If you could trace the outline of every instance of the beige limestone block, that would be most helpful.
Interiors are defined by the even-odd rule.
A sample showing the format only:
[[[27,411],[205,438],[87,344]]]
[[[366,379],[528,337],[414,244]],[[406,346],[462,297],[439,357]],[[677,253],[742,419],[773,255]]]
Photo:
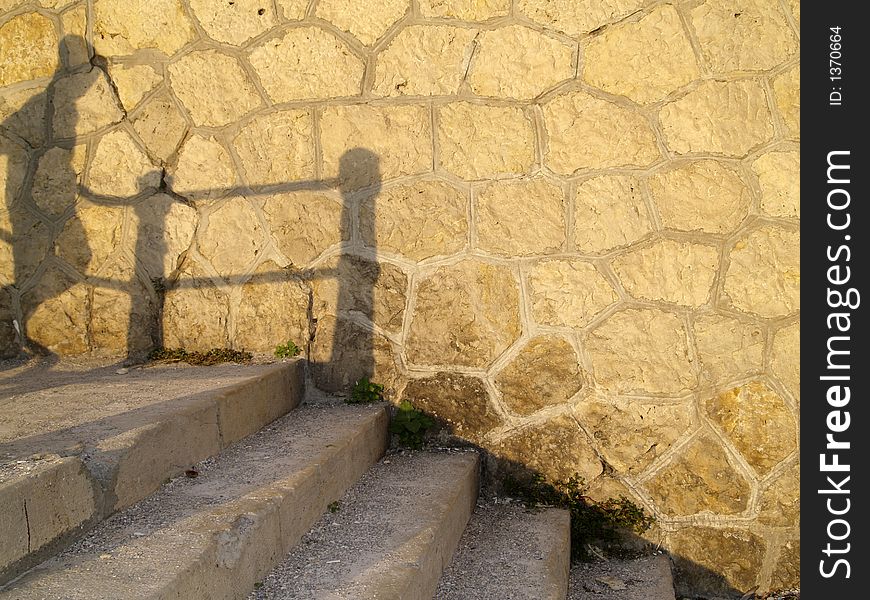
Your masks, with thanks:
[[[85,145],[78,145],[70,149],[55,147],[48,150],[40,159],[33,180],[30,191],[32,199],[40,210],[47,215],[53,218],[59,217],[66,209],[74,204],[78,195],[78,186],[81,182],[82,173],[84,169],[87,149]]]
[[[475,207],[477,223],[478,246],[488,252],[513,257],[557,252],[564,249],[566,241],[566,209],[562,189],[542,179],[512,180],[492,182],[478,192],[475,198]]]
[[[616,258],[612,264],[624,287],[633,297],[650,300],[656,300],[695,307],[703,305],[708,302],[719,262],[717,248],[700,244],[663,239],[655,242],[651,245],[631,251]]]
[[[266,261],[258,267],[250,279],[241,287],[241,299],[236,320],[236,332],[232,342],[235,347],[256,352],[273,352],[278,345],[292,341],[305,353],[309,338],[309,326],[308,317],[309,295],[308,287],[272,261]]]
[[[118,100],[105,74],[101,69],[93,68],[89,72],[73,74],[59,79],[53,86],[53,104],[55,108],[52,123],[55,138],[67,138],[80,137],[121,121],[124,115],[119,106]]]
[[[590,263],[577,260],[542,260],[529,271],[528,280],[532,317],[538,324],[559,327],[581,328],[588,324],[597,314],[617,300],[618,296],[606,279]]]
[[[761,371],[765,339],[763,330],[759,326],[747,324],[721,315],[714,314],[697,317],[694,321],[693,328],[697,351],[700,360],[702,377],[709,382],[719,385],[730,379],[741,378]]]
[[[328,248],[344,240],[350,240],[349,216],[340,203],[326,195],[310,192],[296,192],[266,196],[262,201],[263,210],[272,235],[280,251],[296,266],[304,266],[319,256]]]
[[[317,27],[292,28],[281,37],[267,40],[250,51],[249,60],[270,98],[277,103],[303,99],[318,99],[360,95],[364,63],[349,50],[345,44],[331,33]]]
[[[144,268],[148,276],[153,279],[167,279],[179,268],[182,255],[190,248],[198,221],[197,211],[190,206],[166,194],[157,194],[137,202],[129,215],[130,233],[130,241],[128,245],[133,251],[137,260]]]
[[[494,384],[501,394],[502,402],[514,413],[525,416],[546,407],[565,403],[584,386],[583,374],[575,350],[567,340],[558,336],[549,335],[537,337],[529,341],[522,349],[498,374],[494,379]]]
[[[61,16],[61,20],[65,38],[63,43],[66,56],[66,62],[70,67],[74,67],[86,64],[91,60],[92,51],[86,42],[87,30],[87,8],[84,2],[66,11]]]
[[[793,396],[799,401],[800,397],[800,322],[796,322],[775,332],[771,348],[770,363],[770,368],[772,372]]]
[[[761,382],[752,382],[708,399],[705,403],[707,413],[711,420],[719,426],[746,460],[760,476],[765,475],[795,449],[797,444],[797,424],[795,416],[783,400],[776,393]]]
[[[467,80],[474,94],[489,97],[527,99],[534,98],[561,81],[574,77],[573,57],[575,47],[545,35],[530,28],[517,25],[509,25],[498,29],[481,32],[477,39],[477,47],[468,73]]]
[[[685,516],[699,514],[728,515],[739,514],[747,509],[750,493],[750,485],[731,464],[724,449],[714,436],[708,433],[704,433],[691,441],[668,464],[645,484],[655,503],[669,516]]]
[[[207,35],[216,41],[238,46],[263,33],[277,24],[277,18],[271,2],[264,2],[260,0],[234,0],[233,2],[208,0],[188,0],[191,11],[205,31]]]
[[[796,219],[800,217],[800,154],[796,150],[787,152],[770,152],[759,157],[752,165],[753,170],[758,177],[759,184],[761,188],[761,208],[766,214],[776,217],[792,218]]]
[[[47,255],[49,247],[49,229],[44,223],[19,204],[7,209],[5,205],[0,205],[0,231],[3,235],[0,239],[0,285],[14,285],[20,289],[34,272]]]
[[[264,233],[256,214],[247,200],[240,197],[234,197],[229,199],[216,210],[209,214],[206,227],[198,236],[197,244],[200,252],[211,264],[220,275],[229,279],[240,277],[261,252],[264,241]]]
[[[103,56],[129,55],[140,49],[156,49],[170,57],[195,38],[195,31],[186,13],[181,0],[94,0],[94,47],[97,53]]]
[[[129,66],[121,64],[109,66],[109,75],[117,91],[119,99],[126,110],[130,111],[139,103],[141,99],[163,81],[163,77],[150,65],[135,65]]]
[[[795,589],[800,587],[800,539],[794,539],[784,543],[780,550],[779,558],[773,570],[771,578],[771,589],[777,590],[784,589]]]
[[[381,0],[375,3],[358,2],[354,0],[319,0],[316,7],[315,15],[332,23],[339,28],[352,34],[364,44],[371,45],[381,37],[390,27],[394,23],[407,13],[410,8],[410,0]]]
[[[257,116],[244,126],[238,135],[234,138],[233,143],[240,160],[245,181],[252,186],[261,185],[280,184],[303,179],[313,179],[315,174],[314,157],[314,139],[312,115],[308,110],[288,110]]]
[[[709,596],[732,596],[735,590],[747,590],[755,587],[765,552],[764,540],[752,533],[742,529],[695,526],[680,530],[670,535],[670,551],[675,559],[675,577],[678,596],[702,594]]]
[[[787,21],[779,3],[762,0],[707,0],[689,11],[689,19],[699,42],[702,58],[717,73],[752,70],[766,70],[778,65],[799,51],[799,44]]]
[[[92,159],[88,175],[88,188],[96,194],[123,197],[134,196],[149,187],[154,188],[159,187],[162,175],[143,152],[136,145],[132,138],[125,130],[117,129],[103,136],[98,143]]]
[[[253,85],[248,79],[237,59],[214,50],[199,50],[186,55],[168,66],[170,84],[177,97],[188,111],[196,125],[218,127],[237,121],[244,115],[261,106],[262,102]]]
[[[492,401],[482,380],[476,377],[446,372],[440,372],[432,376],[410,380],[403,393],[402,400],[408,400],[416,408],[446,423],[450,433],[464,439],[479,442],[490,430],[501,425],[502,421],[495,409]]]
[[[121,244],[122,229],[124,216],[124,207],[108,206],[81,201],[77,205],[75,215],[66,222],[60,234],[55,241],[55,253],[86,276],[93,276]]]
[[[598,253],[635,242],[652,231],[652,227],[642,195],[639,181],[634,177],[618,175],[605,175],[586,180],[577,187],[574,210],[574,244],[579,252]]]
[[[46,84],[37,84],[31,87],[21,88],[16,87],[16,91],[3,91],[0,95],[0,161],[4,161],[4,157],[9,151],[6,146],[12,142],[3,137],[4,131],[19,137],[35,148],[43,145],[45,140],[44,122],[47,110]],[[2,185],[6,167],[0,169],[0,185]]]
[[[670,93],[696,79],[700,74],[691,45],[682,27],[678,13],[672,5],[661,5],[637,22],[621,24],[604,30],[601,35],[591,38],[584,50],[584,64],[583,79],[590,84],[610,93],[625,96],[636,102],[644,104],[661,100]]]
[[[590,483],[603,473],[603,467],[600,460],[593,450],[588,440],[572,417],[568,415],[557,415],[543,422],[524,427],[514,431],[505,439],[490,448],[497,458],[515,463],[504,465],[507,471],[519,471],[518,475],[541,474],[549,484],[563,482],[576,474],[582,477],[586,483]]]
[[[788,134],[794,137],[800,137],[800,65],[795,66],[776,77],[773,82],[773,87],[776,104],[786,126]]]
[[[621,474],[640,474],[658,457],[672,447],[675,442],[688,432],[694,421],[692,410],[685,405],[659,405],[643,403],[628,399],[591,397],[574,405],[574,416],[591,437],[594,445],[611,467]]]
[[[483,21],[495,17],[508,15],[510,11],[511,0],[420,0],[419,7],[423,16],[428,18],[436,17],[456,19],[466,21]]]
[[[74,280],[56,266],[52,266],[43,273],[36,287],[22,297],[22,307],[25,317],[24,330],[28,339],[50,351],[62,355],[75,355],[82,354],[90,350],[87,328],[88,315],[90,308],[88,289],[85,285]]]
[[[518,338],[521,332],[518,284],[513,274],[507,268],[470,260],[465,260],[454,265],[442,267],[422,279],[417,288],[416,303],[405,348],[409,362],[420,365],[452,365],[474,367],[486,367]]]
[[[15,204],[21,191],[23,182],[28,168],[28,152],[19,144],[4,136],[0,133],[0,191],[3,195],[0,210],[6,209]]]
[[[16,83],[52,76],[59,66],[58,49],[58,37],[51,19],[35,12],[27,12],[13,17],[0,26],[0,48],[4,49],[0,57],[0,88]]]
[[[471,41],[476,37],[476,30],[449,26],[412,25],[403,29],[378,56],[372,93],[379,96],[424,95],[449,95],[456,94],[466,72],[473,48]]]
[[[621,393],[640,393],[644,392],[673,394],[682,393],[693,387],[697,379],[690,359],[685,330],[682,321],[677,315],[656,309],[627,309],[613,314],[589,335],[586,343],[596,382],[605,388]]]
[[[536,22],[570,35],[576,35],[593,31],[606,24],[614,22],[634,12],[644,4],[644,0],[518,0],[517,5],[518,11]]]
[[[776,527],[795,527],[800,525],[800,463],[795,463],[762,492],[758,518],[760,523]]]
[[[141,356],[152,348],[153,344],[152,336],[156,334],[157,314],[155,303],[135,274],[133,267],[125,262],[119,262],[111,265],[100,274],[116,283],[111,287],[95,287],[93,294],[90,327],[91,341],[95,349],[115,355]]]
[[[725,275],[725,291],[735,308],[767,317],[784,316],[800,309],[800,233],[771,226],[766,226],[753,232],[737,241],[730,251],[730,264]]]
[[[133,128],[145,145],[149,153],[162,164],[168,161],[178,148],[187,131],[187,124],[166,91],[154,96],[147,101],[132,121]]]
[[[456,102],[441,107],[438,112],[438,131],[437,135],[441,167],[462,178],[470,180],[492,178],[500,175],[523,174],[530,171],[535,162],[535,139],[532,121],[520,107],[498,107],[478,105],[465,102]]]
[[[300,20],[304,18],[309,5],[311,4],[310,0],[276,0],[277,5],[283,14],[284,18],[290,20]]]
[[[733,231],[748,215],[751,204],[751,194],[748,186],[734,169],[712,160],[701,160],[688,163],[681,163],[676,166],[659,172],[649,178],[649,188],[664,227],[685,231],[700,231],[717,234]]]
[[[393,187],[366,198],[360,205],[360,228],[362,239],[366,245],[381,252],[392,252],[416,261],[455,254],[465,247],[468,235],[467,211],[468,203],[467,195],[446,183],[439,181],[422,181],[411,184]]]
[[[732,156],[743,156],[754,147],[771,139],[774,131],[763,88],[756,81],[742,80],[727,82],[708,80],[679,99],[664,105],[659,115],[667,146],[676,153],[681,155],[698,152],[714,153]]]
[[[183,348],[190,351],[207,351],[213,348],[229,348],[229,341],[227,329],[228,313],[227,298],[212,282],[204,269],[188,257],[182,265],[177,283],[168,284],[164,299],[163,318],[164,347],[169,348]]]
[[[213,137],[207,138],[194,133],[184,143],[178,154],[176,165],[168,169],[170,186],[174,192],[195,200],[219,197],[225,194],[228,189],[235,185],[236,177],[232,161],[226,149]]]
[[[647,166],[659,159],[660,155],[653,130],[645,117],[616,104],[596,98],[582,91],[575,91],[558,96],[544,105],[545,122],[549,139],[545,159],[547,165],[559,174],[570,175],[579,169],[641,166]]]
[[[356,105],[327,107],[323,109],[320,121],[321,141],[324,170],[327,177],[338,178],[340,186],[346,190],[356,189],[378,183],[387,179],[431,171],[432,164],[431,128],[429,110],[424,106],[381,106]]]
[[[318,266],[313,273],[313,290],[312,311],[316,319],[326,313],[346,317],[354,313],[361,316],[390,333],[397,334],[401,331],[407,298],[408,278],[400,268],[390,263],[373,261],[350,254],[343,254],[331,258]]]

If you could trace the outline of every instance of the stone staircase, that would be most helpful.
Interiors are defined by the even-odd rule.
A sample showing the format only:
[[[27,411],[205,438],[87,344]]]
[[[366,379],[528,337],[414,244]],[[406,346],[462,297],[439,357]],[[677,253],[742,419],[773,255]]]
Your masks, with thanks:
[[[569,520],[566,511],[553,509],[531,512],[516,506],[478,503],[480,460],[475,451],[387,451],[389,412],[386,405],[350,406],[335,400],[304,401],[304,377],[302,360],[273,365],[138,369],[127,373],[89,371],[86,377],[71,376],[58,385],[28,385],[0,401],[0,546],[0,599],[98,599],[349,598],[469,600],[479,599],[565,599],[569,595]],[[645,595],[627,596],[615,585],[608,596],[590,588],[570,591],[575,598],[674,600],[669,567]]]

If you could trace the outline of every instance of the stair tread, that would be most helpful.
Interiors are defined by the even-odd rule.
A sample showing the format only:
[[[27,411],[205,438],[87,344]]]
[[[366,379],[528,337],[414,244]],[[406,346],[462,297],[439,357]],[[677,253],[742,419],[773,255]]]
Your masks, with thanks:
[[[408,452],[393,455],[373,466],[341,500],[337,511],[326,513],[248,599],[285,598],[303,599],[318,598],[369,598],[407,600],[414,598],[432,598],[438,577],[450,559],[476,499],[477,487],[478,456],[476,452]]]
[[[461,540],[453,561],[442,577],[435,596],[436,600],[489,600],[496,597],[503,600],[566,599],[570,558],[570,516],[567,511],[553,508],[529,510],[520,505],[490,504],[478,505]]]
[[[625,560],[612,559],[603,561],[577,564],[571,570],[568,600],[675,600],[675,594],[670,559],[663,554]]]
[[[298,511],[308,514],[307,523],[297,523],[298,537],[314,522],[329,502],[338,497],[385,448],[386,411],[383,405],[355,407],[332,403],[318,403],[295,410],[200,465],[195,478],[181,477],[136,505],[109,518],[68,549],[34,569],[0,593],[0,598],[163,598],[167,590],[188,589],[192,595],[179,597],[214,597],[208,578],[233,580],[233,569],[247,558],[241,555],[253,531],[257,531],[280,510],[294,510],[293,503],[299,501]],[[259,548],[269,550],[257,578],[268,571],[296,539],[279,540],[279,535],[294,537],[287,531],[276,531],[288,525],[275,521],[274,532],[265,531],[266,540],[253,542]],[[354,466],[362,453],[353,445],[363,435],[381,436],[380,447],[370,450],[371,458],[362,466]],[[374,434],[364,434],[377,424],[381,428]],[[205,569],[200,582],[192,573]],[[210,561],[219,563],[217,567],[202,566]],[[291,520],[306,520],[291,512]],[[238,597],[237,591],[224,597]]]

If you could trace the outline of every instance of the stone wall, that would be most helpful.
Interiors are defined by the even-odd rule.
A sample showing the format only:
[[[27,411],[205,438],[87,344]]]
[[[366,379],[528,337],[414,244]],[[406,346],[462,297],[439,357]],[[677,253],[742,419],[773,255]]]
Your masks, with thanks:
[[[393,401],[407,399],[448,421],[456,434],[557,480],[579,472],[601,498],[625,493],[658,517],[653,537],[682,558],[683,587],[699,590],[791,587],[798,582],[799,230],[799,0],[111,0],[0,0],[0,313],[0,353],[15,355],[21,344],[61,354],[140,354],[156,344],[197,349],[228,346],[266,352],[289,339],[305,347],[318,386],[341,391],[363,374],[385,384]]]

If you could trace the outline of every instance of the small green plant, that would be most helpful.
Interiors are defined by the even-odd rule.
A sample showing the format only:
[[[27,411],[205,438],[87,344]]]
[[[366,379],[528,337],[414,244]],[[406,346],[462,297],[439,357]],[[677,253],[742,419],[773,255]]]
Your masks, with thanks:
[[[333,501],[327,507],[330,513],[335,513],[339,511],[341,507],[340,501]]]
[[[297,356],[301,353],[301,350],[293,341],[289,341],[285,344],[279,344],[276,348],[274,354],[277,358],[291,358]]]
[[[222,348],[215,348],[205,352],[193,351],[188,351],[184,349],[175,349],[159,348],[152,351],[149,355],[149,360],[160,362],[185,362],[192,365],[197,365],[206,366],[229,362],[238,363],[248,363],[252,358],[252,354],[248,352]]]
[[[384,400],[384,386],[376,383],[371,382],[368,378],[362,378],[353,385],[350,396],[347,400],[348,404],[364,404],[376,402]]]
[[[400,445],[416,449],[422,447],[424,436],[427,430],[435,425],[435,421],[423,412],[416,409],[408,400],[404,400],[397,408],[397,411],[390,425],[390,432],[398,436]]]

